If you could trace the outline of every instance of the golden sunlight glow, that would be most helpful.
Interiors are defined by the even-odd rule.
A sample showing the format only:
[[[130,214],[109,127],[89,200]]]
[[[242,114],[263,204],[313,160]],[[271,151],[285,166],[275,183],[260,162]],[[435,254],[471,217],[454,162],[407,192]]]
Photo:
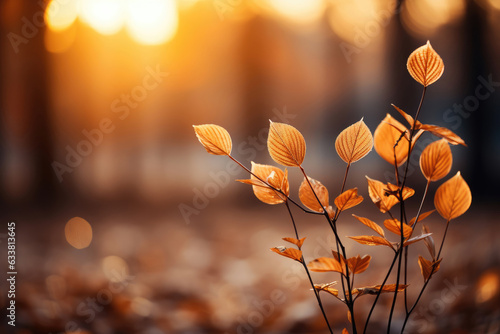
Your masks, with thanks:
[[[298,24],[308,24],[313,23],[320,19],[324,12],[325,6],[324,0],[306,0],[308,1],[300,0],[266,0],[271,10],[285,19]]]
[[[80,13],[80,18],[98,32],[104,35],[112,35],[120,31],[126,18],[126,13],[124,9],[123,0],[81,0]]]
[[[127,278],[129,273],[129,269],[128,265],[125,260],[118,256],[111,255],[104,258],[101,263],[103,272],[107,279],[112,282],[120,282]]]
[[[402,20],[405,27],[412,33],[418,37],[427,37],[436,31],[439,27],[452,22],[462,17],[465,11],[465,4],[464,0],[442,0],[438,1],[432,0],[408,0],[404,2],[404,6],[402,10]]]
[[[328,19],[333,32],[345,41],[355,44],[358,47],[364,47],[372,40],[382,35],[394,14],[395,8],[395,2],[390,0],[352,0],[348,1],[338,0],[332,0],[329,11]]]
[[[51,0],[48,4],[45,11],[45,21],[49,29],[53,31],[61,31],[66,29],[73,24],[76,19],[78,15],[78,0],[72,0],[66,1],[62,3],[57,0]]]
[[[489,301],[495,297],[498,293],[500,289],[500,279],[498,273],[492,272],[485,272],[480,278],[478,282],[477,292],[476,297],[476,301],[479,303],[483,303]]]
[[[76,34],[76,26],[71,26],[70,28],[65,30],[55,31],[51,29],[46,29],[44,37],[44,43],[46,50],[52,53],[62,53],[68,50],[73,44],[75,40]]]
[[[177,30],[178,24],[178,14],[175,0],[129,0],[128,5],[128,16],[126,26],[129,33],[132,38],[139,43],[149,45],[161,44],[166,42],[174,36]]]

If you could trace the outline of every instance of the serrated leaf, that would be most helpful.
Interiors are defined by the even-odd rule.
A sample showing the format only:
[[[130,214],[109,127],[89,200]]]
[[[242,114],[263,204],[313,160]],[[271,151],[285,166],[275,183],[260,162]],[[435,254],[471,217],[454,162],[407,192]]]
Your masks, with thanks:
[[[371,151],[373,146],[373,138],[371,132],[362,119],[360,121],[350,126],[341,132],[336,139],[335,144],[336,151],[343,161],[349,164],[353,163],[361,159]]]
[[[310,262],[308,265],[309,270],[316,272],[337,272],[343,274],[344,274],[346,268],[342,266],[339,261],[333,258],[324,257],[320,257]]]
[[[401,223],[399,220],[395,219],[388,219],[384,221],[384,226],[390,231],[394,233],[399,236],[401,236]],[[405,239],[409,237],[412,233],[413,229],[405,223],[403,223],[403,236]]]
[[[300,250],[293,248],[280,247],[282,246],[278,247],[276,247],[269,249],[272,251],[278,254],[294,260],[300,262],[302,262],[302,253]]]
[[[434,274],[439,270],[442,259],[439,260],[434,262],[427,260],[421,256],[419,255],[418,261],[424,281],[426,281],[431,278],[433,274]]]
[[[349,236],[350,239],[352,239],[361,244],[367,245],[374,246],[382,245],[390,247],[394,249],[392,244],[386,239],[382,237],[374,236]]]
[[[304,205],[311,210],[318,212],[323,212],[329,205],[329,196],[327,188],[320,182],[312,178],[308,177],[309,183],[304,177],[304,179],[299,188],[299,198]],[[322,204],[318,203],[316,195],[321,202]],[[310,187],[309,182],[311,185]]]
[[[269,153],[273,160],[278,163],[285,166],[297,167],[301,165],[304,159],[306,151],[306,145],[305,140],[301,133],[297,129],[292,126],[287,124],[274,122],[270,121],[270,129],[267,144]]]
[[[338,297],[339,290],[338,292],[338,290],[331,287],[332,286],[337,284],[337,282],[329,282],[331,283],[321,284],[314,284],[314,288],[318,291],[324,291],[333,295],[336,297]]]
[[[288,237],[284,237],[283,240],[291,243],[295,245],[296,245],[300,250],[302,246],[306,237],[299,239]]]
[[[445,139],[450,144],[454,145],[461,144],[459,145],[467,146],[462,138],[460,137],[450,130],[446,128],[434,125],[426,124],[420,124],[417,128],[421,130],[427,131],[438,137]]]
[[[426,246],[433,260],[435,259],[436,255],[435,243],[433,238],[432,235],[429,236],[423,239]],[[429,234],[430,232],[427,226],[426,225],[422,225],[422,234]]]
[[[350,272],[354,274],[358,274],[363,272],[367,269],[369,265],[371,260],[371,256],[370,255],[366,255],[362,257],[361,258],[358,254],[356,257],[352,257],[347,260]]]
[[[249,180],[236,180],[240,182],[252,185],[253,192],[258,199],[267,204],[280,204],[287,200],[287,196],[289,195],[289,191],[288,174],[286,168],[284,172],[276,166],[257,164],[253,162],[251,170],[253,174]],[[277,190],[281,190],[283,194],[275,190],[260,180],[262,180],[266,182]]]
[[[374,146],[377,154],[392,165],[396,163],[398,167],[406,161],[408,154],[409,134],[409,130],[389,114],[386,115],[386,116],[378,126],[374,133]],[[412,149],[421,133],[417,132],[412,139]],[[406,134],[401,138],[402,133]]]
[[[353,188],[345,191],[336,198],[334,202],[339,212],[346,210],[355,206],[359,204],[363,201],[363,197],[359,195],[358,196],[357,188]]]
[[[469,187],[462,177],[459,171],[458,173],[440,186],[436,191],[434,199],[434,205],[442,217],[449,221],[450,220],[458,217],[467,211],[471,204],[472,198],[471,192]]]
[[[432,210],[427,212],[426,212],[419,215],[418,222],[419,222],[426,218],[434,212],[437,210]],[[415,217],[411,219],[409,225],[410,226],[413,228],[415,224],[416,217]]]
[[[447,175],[451,169],[453,160],[451,150],[448,143],[445,139],[441,139],[430,144],[424,149],[420,157],[420,167],[423,174],[429,181],[437,181],[441,179]]]
[[[410,54],[407,63],[407,68],[410,74],[414,79],[425,87],[426,87],[438,80],[444,71],[444,65],[443,61],[436,51],[432,47],[428,40],[426,44],[418,48]]]
[[[232,143],[231,138],[228,132],[222,127],[217,125],[211,124],[206,124],[202,125],[193,125],[195,133],[197,137],[200,142],[204,147],[208,153],[215,155],[230,155],[232,148]]]
[[[423,240],[431,235],[432,235],[432,233],[428,233],[426,234],[422,234],[418,236],[414,237],[410,239],[405,242],[404,243],[404,247],[409,246],[409,245],[419,241],[422,240]]]
[[[353,214],[352,216],[354,217],[359,221],[373,230],[380,235],[385,238],[385,234],[382,228],[376,223],[367,218],[363,217],[360,217]]]

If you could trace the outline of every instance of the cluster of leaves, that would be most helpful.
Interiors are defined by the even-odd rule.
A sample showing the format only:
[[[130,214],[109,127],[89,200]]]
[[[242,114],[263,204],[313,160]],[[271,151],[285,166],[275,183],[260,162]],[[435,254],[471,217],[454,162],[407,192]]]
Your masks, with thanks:
[[[295,247],[273,247],[271,251],[302,264],[329,329],[333,333],[321,302],[320,291],[332,295],[348,306],[348,318],[352,325],[353,332],[357,333],[354,314],[354,302],[362,295],[376,295],[365,324],[364,333],[367,328],[370,317],[381,293],[390,293],[394,295],[387,327],[389,332],[397,295],[404,291],[405,319],[401,332],[432,276],[439,270],[442,260],[440,256],[450,221],[467,211],[471,203],[471,191],[459,172],[437,188],[434,198],[435,209],[447,221],[444,235],[437,252],[432,234],[427,226],[422,225],[420,233],[416,233],[418,223],[436,211],[421,212],[431,183],[443,179],[452,169],[452,156],[450,145],[466,144],[460,137],[448,129],[434,125],[420,123],[418,119],[427,87],[438,80],[444,71],[443,61],[428,42],[410,55],[407,65],[410,75],[424,87],[420,104],[414,117],[392,105],[408,124],[408,128],[388,114],[377,127],[373,135],[362,119],[348,127],[339,134],[335,142],[335,149],[341,159],[347,164],[341,191],[331,204],[328,190],[321,182],[307,175],[302,165],[306,155],[306,142],[302,134],[293,126],[271,121],[267,145],[270,156],[279,165],[298,168],[305,178],[297,191],[301,204],[291,199],[287,168],[283,170],[275,166],[252,163],[250,171],[231,155],[232,144],[230,135],[223,127],[211,124],[194,126],[196,136],[208,152],[215,155],[226,155],[250,173],[250,179],[237,181],[251,185],[256,198],[267,204],[286,204],[296,236],[282,238]],[[348,257],[342,239],[338,236],[337,222],[342,212],[355,207],[363,201],[356,188],[344,190],[350,166],[371,152],[373,146],[380,157],[394,166],[396,184],[385,183],[366,176],[369,196],[379,211],[389,216],[383,223],[386,230],[397,236],[392,242],[381,226],[368,218],[352,215],[357,220],[372,230],[376,235],[349,236],[349,238],[363,245],[389,247],[395,255],[382,284],[354,288],[354,276],[367,270],[372,259],[370,255]],[[306,264],[302,251],[302,247],[306,238],[300,238],[294,218],[290,209],[290,203],[308,213],[325,216],[335,236],[336,243],[332,249],[332,257],[320,257]],[[415,191],[406,185],[409,160],[416,142],[425,131],[441,138],[427,146],[420,155],[420,167],[423,175],[427,181],[417,214],[408,221],[405,201],[414,195]],[[419,254],[418,261],[424,281],[418,297],[410,309],[406,293],[407,286],[407,258],[408,246],[419,241],[424,242],[429,252],[430,260]],[[334,288],[338,283],[314,284],[309,272],[334,272],[340,274],[341,290]],[[386,284],[397,262],[396,283]],[[399,219],[390,211],[399,204]]]

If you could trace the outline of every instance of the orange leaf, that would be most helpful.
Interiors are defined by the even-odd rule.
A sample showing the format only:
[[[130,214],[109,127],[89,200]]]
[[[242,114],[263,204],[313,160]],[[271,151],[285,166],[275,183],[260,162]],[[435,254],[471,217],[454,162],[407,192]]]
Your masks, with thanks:
[[[372,246],[383,245],[388,246],[394,249],[392,244],[386,239],[382,237],[374,236],[352,236],[348,237],[350,238],[358,242],[358,243]]]
[[[342,267],[343,269],[344,274],[345,272],[346,260],[343,255],[339,253],[336,251],[332,250],[332,252],[334,259],[338,261]]]
[[[394,196],[399,200],[399,195],[400,187],[397,186],[390,183],[386,184],[387,189],[385,189],[386,193],[386,197],[387,195],[388,194]],[[403,190],[403,200],[405,200],[414,195],[415,191],[411,188],[405,186]]]
[[[272,251],[280,255],[290,258],[299,262],[302,262],[302,253],[300,250],[293,248],[280,247],[282,246],[278,247],[276,247],[269,249]]]
[[[399,220],[395,219],[388,219],[384,221],[384,226],[390,231],[394,233],[399,236],[401,236],[401,223]],[[403,235],[405,239],[409,237],[412,233],[413,229],[405,223],[403,223]]]
[[[291,243],[296,245],[300,250],[302,246],[306,237],[299,239],[288,237],[284,237],[283,240]]]
[[[467,146],[464,141],[464,140],[460,138],[460,137],[450,130],[446,128],[437,126],[435,125],[424,124],[420,124],[418,128],[422,130],[427,131],[438,137],[442,138],[449,142],[450,144],[455,145],[460,144],[464,146]]]
[[[236,180],[243,183],[251,184],[255,195],[258,199],[267,204],[280,204],[287,200],[287,196],[289,195],[289,187],[287,170],[284,172],[279,168],[269,165],[255,164],[257,163],[252,162],[252,167],[251,171],[255,175],[251,175],[251,180]],[[285,195],[271,188],[266,184],[259,180],[258,178],[266,182],[277,190],[281,190]]]
[[[304,178],[299,189],[299,197],[301,201],[305,206],[311,210],[318,212],[323,212],[329,205],[329,196],[328,191],[325,186],[318,181],[312,178],[308,177],[309,182]],[[322,204],[318,203],[316,195],[321,202]],[[309,184],[310,181],[311,187]],[[311,188],[312,185],[313,191]]]
[[[321,257],[311,261],[308,265],[308,266],[311,271],[318,272],[338,272],[344,274],[345,271],[343,267],[337,259],[325,257]]]
[[[381,157],[392,165],[396,162],[398,167],[406,161],[408,154],[409,130],[389,114],[387,114],[383,121],[379,124],[374,133],[374,146],[376,151]],[[417,132],[412,139],[412,149],[416,141],[421,134],[421,132]],[[406,132],[402,139],[401,134]]]
[[[426,212],[419,215],[418,222],[419,222],[426,218],[436,210],[432,210],[427,212]],[[409,224],[413,229],[414,226],[416,217],[412,218]]]
[[[427,179],[431,181],[435,181],[439,180],[447,175],[451,169],[452,165],[452,155],[451,150],[448,143],[445,139],[441,139],[430,144],[424,149],[420,157],[420,167],[423,174]]]
[[[368,154],[372,150],[373,142],[373,138],[371,132],[362,119],[359,122],[355,123],[344,130],[340,133],[336,140],[335,145],[336,150],[342,160],[349,164],[358,161]]]
[[[368,183],[368,187],[369,195],[373,202],[379,209],[383,213],[389,211],[393,206],[399,202],[395,196],[389,195],[386,194],[388,186],[379,181],[371,179],[367,176]]]
[[[230,155],[232,148],[232,143],[231,138],[228,132],[223,128],[217,125],[211,124],[206,124],[202,125],[193,125],[197,138],[204,147],[208,153],[216,155]]]
[[[410,239],[405,242],[404,243],[404,247],[409,246],[409,245],[419,241],[421,240],[425,240],[428,237],[432,235],[432,233],[425,233],[427,234],[422,234],[418,236],[414,237]]]
[[[365,287],[357,288],[352,291],[352,294],[359,294],[360,296],[365,294],[374,295],[378,294],[378,291],[381,290],[381,293],[395,292],[396,290],[396,284],[389,284],[384,286],[378,285]],[[405,290],[409,285],[399,284],[397,290],[399,292],[401,292]]]
[[[359,204],[363,201],[363,197],[357,194],[357,188],[353,188],[345,191],[340,195],[336,198],[334,202],[337,207],[339,211],[343,211],[353,207]]]
[[[353,218],[354,217],[365,225],[367,226],[383,237],[385,237],[385,234],[383,230],[379,225],[367,218],[357,216],[353,214]]]
[[[444,64],[442,59],[432,47],[429,41],[427,41],[426,45],[421,46],[411,53],[407,62],[407,68],[410,74],[414,79],[425,87],[426,87],[438,80],[444,71]]]
[[[314,288],[319,291],[324,291],[333,295],[336,297],[338,297],[338,290],[331,287],[332,285],[336,285],[338,283],[336,282],[330,282],[332,283],[320,284],[314,284]]]
[[[431,278],[433,274],[434,274],[439,270],[442,259],[433,262],[426,259],[419,255],[418,263],[420,267],[423,278],[424,276],[424,281],[426,281]]]
[[[356,257],[352,257],[347,260],[350,271],[351,272],[355,274],[361,273],[365,271],[368,267],[370,263],[371,257],[370,255],[366,255],[362,257],[361,258],[358,254]]]
[[[405,119],[409,124],[410,128],[412,128],[415,121],[414,121],[413,117],[408,114],[398,107],[396,105],[392,104],[391,104]],[[417,119],[417,124],[416,128],[418,128],[419,124],[420,126],[421,124]]]
[[[297,129],[289,125],[270,121],[270,129],[267,143],[269,152],[273,160],[282,165],[297,167],[301,165],[304,159],[306,151],[306,144],[303,136]]]
[[[349,334],[348,330],[345,328],[343,329],[341,334]]]
[[[424,238],[424,242],[433,260],[436,256],[435,243],[432,236],[430,234],[428,237]],[[429,233],[429,228],[428,230],[427,226],[423,225],[422,228],[422,234]]]
[[[450,220],[458,217],[467,211],[471,204],[472,198],[471,192],[469,187],[462,177],[459,171],[456,175],[441,185],[436,191],[434,199],[434,205],[442,217],[449,221]]]

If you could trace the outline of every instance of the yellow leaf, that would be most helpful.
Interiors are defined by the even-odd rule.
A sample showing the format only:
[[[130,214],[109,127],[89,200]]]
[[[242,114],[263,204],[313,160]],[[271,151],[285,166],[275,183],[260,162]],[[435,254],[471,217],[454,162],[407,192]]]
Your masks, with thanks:
[[[361,258],[358,254],[356,257],[352,257],[347,260],[349,268],[351,273],[358,274],[364,272],[368,267],[370,263],[371,257],[370,255],[366,255],[362,257]]]
[[[343,274],[345,271],[345,267],[343,267],[339,261],[333,258],[324,257],[320,257],[312,261],[308,264],[308,268],[312,271],[317,272],[338,272]]]
[[[357,188],[353,188],[348,190],[344,192],[336,198],[334,202],[339,211],[343,211],[353,207],[359,204],[363,201],[363,197],[357,194]]]
[[[282,238],[283,240],[291,243],[296,245],[300,250],[302,246],[306,237],[299,239],[288,237],[284,237],[286,238]]]
[[[387,114],[383,121],[379,124],[374,133],[374,146],[376,151],[381,157],[392,165],[396,163],[398,167],[406,161],[408,154],[409,130],[398,121],[388,114]],[[417,132],[412,139],[412,149],[418,137],[421,135],[421,132]],[[402,139],[401,137],[401,133],[405,133]]]
[[[386,239],[382,237],[374,236],[352,236],[348,237],[350,238],[358,242],[358,243],[373,246],[382,245],[390,247],[394,249],[392,244]]]
[[[279,247],[275,247],[270,249],[272,251],[280,255],[290,258],[299,262],[302,262],[302,253],[300,250],[293,248]]]
[[[459,144],[465,146],[467,146],[462,138],[461,138],[453,132],[447,128],[441,127],[435,125],[423,124],[418,125],[418,129],[422,130],[427,131],[438,137],[442,138],[449,142],[450,144],[455,145]]]
[[[251,184],[255,195],[258,199],[267,204],[280,204],[287,200],[287,196],[289,195],[289,187],[287,171],[286,169],[284,173],[281,169],[273,166],[258,164],[252,162],[252,167],[251,171],[255,175],[251,175],[251,180],[236,180],[243,183]],[[266,184],[259,180],[258,178],[266,182],[277,190],[281,190],[284,194],[284,195],[277,191],[271,188]]]
[[[197,138],[204,147],[208,153],[216,155],[231,155],[232,145],[231,138],[228,132],[223,128],[217,125],[211,124],[207,124],[203,125],[193,125]]]
[[[354,217],[359,221],[373,230],[380,235],[385,238],[385,234],[383,230],[379,225],[367,218],[357,216],[353,214],[353,218]]]
[[[435,207],[442,217],[449,221],[450,220],[458,217],[467,211],[471,204],[472,198],[471,192],[469,187],[462,177],[459,171],[456,175],[441,185],[435,193],[434,202]]]
[[[418,219],[418,222],[426,218],[436,210],[432,210],[421,214],[420,215]],[[416,217],[412,218],[409,224],[413,229],[414,226]]]
[[[363,121],[363,118],[360,121],[350,126],[341,132],[337,138],[335,143],[335,147],[337,152],[341,158],[343,160],[348,164],[358,161],[368,154],[372,150],[373,142],[373,138],[369,129]]]
[[[311,210],[318,212],[323,212],[329,205],[329,196],[328,191],[325,186],[318,181],[312,178],[308,177],[309,183],[304,177],[304,179],[299,188],[299,198],[304,205]],[[322,203],[318,203],[317,197]],[[312,185],[313,191],[311,188]],[[309,182],[311,185],[310,187]]]
[[[332,283],[320,284],[314,284],[314,288],[318,291],[324,291],[333,295],[336,297],[338,297],[338,290],[331,287],[332,285],[336,285],[338,283],[336,282],[330,282]]]
[[[399,220],[395,219],[388,219],[384,221],[384,226],[390,231],[394,233],[399,236],[401,236],[401,223]],[[412,233],[413,229],[405,223],[403,223],[403,235],[405,239],[409,237]]]
[[[419,255],[418,263],[420,267],[423,278],[424,276],[424,281],[426,281],[431,278],[433,274],[434,274],[438,271],[440,267],[440,263],[442,259],[439,260],[434,262],[427,260],[421,256]]]
[[[420,157],[420,167],[423,174],[429,181],[435,181],[439,180],[447,175],[451,169],[452,165],[452,153],[447,141],[445,139],[441,139],[430,144],[424,149]]]
[[[410,54],[407,63],[407,68],[410,74],[414,79],[425,87],[426,87],[438,80],[444,71],[444,64],[442,59],[432,47],[428,40],[426,44],[420,47]]]
[[[301,165],[304,159],[306,151],[306,144],[303,136],[297,129],[289,125],[270,121],[270,129],[267,143],[270,155],[274,161],[282,165],[297,167]]]

